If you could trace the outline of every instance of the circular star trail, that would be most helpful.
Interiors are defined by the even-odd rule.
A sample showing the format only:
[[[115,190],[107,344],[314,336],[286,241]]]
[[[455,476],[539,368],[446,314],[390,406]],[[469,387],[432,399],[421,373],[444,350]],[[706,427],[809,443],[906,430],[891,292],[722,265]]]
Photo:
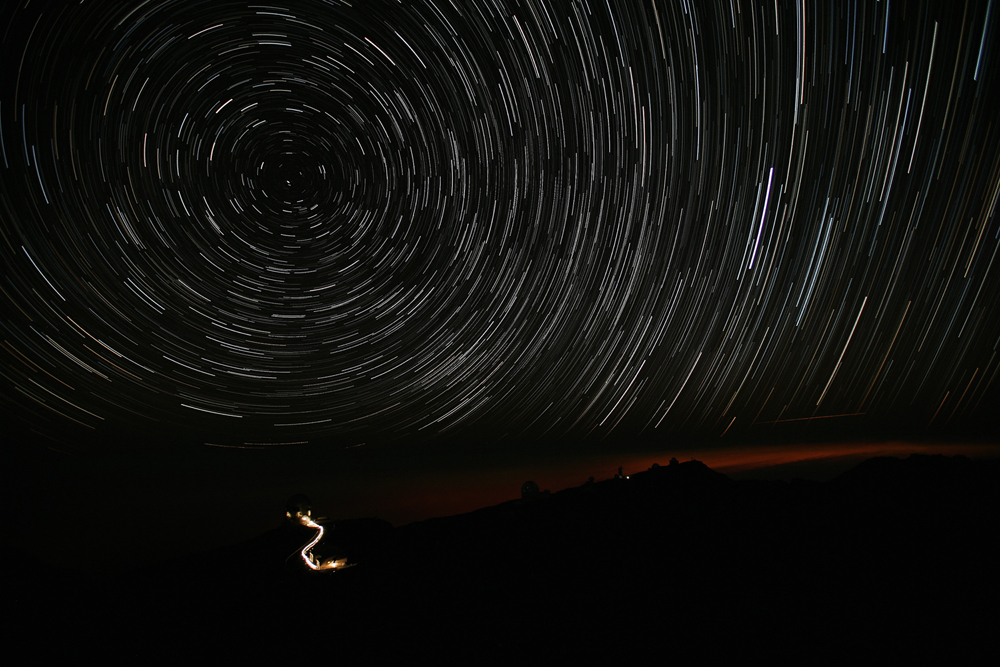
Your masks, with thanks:
[[[484,439],[745,434],[773,422],[848,415],[872,425],[902,420],[932,427],[979,418],[996,397],[998,265],[997,9],[992,3],[814,2],[397,2],[150,0],[130,3],[6,2],[2,16],[4,77],[0,102],[5,408],[33,424],[180,430],[239,441],[295,441],[324,436],[370,441],[459,435]]]

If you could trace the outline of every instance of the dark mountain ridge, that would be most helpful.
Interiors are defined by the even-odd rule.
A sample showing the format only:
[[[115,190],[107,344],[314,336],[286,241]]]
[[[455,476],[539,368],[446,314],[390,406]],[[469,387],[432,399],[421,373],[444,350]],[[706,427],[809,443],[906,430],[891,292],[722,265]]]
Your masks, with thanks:
[[[313,531],[288,524],[247,542],[147,570],[141,567],[108,578],[34,569],[26,557],[8,554],[9,604],[18,612],[17,634],[42,650],[127,656],[187,654],[303,656],[312,653],[369,661],[381,656],[410,657],[425,653],[465,662],[510,662],[528,655],[589,657],[625,645],[649,645],[693,661],[752,654],[815,662],[844,662],[872,649],[899,657],[939,650],[952,657],[993,651],[998,624],[1000,472],[997,462],[915,454],[907,459],[872,458],[828,483],[735,481],[696,461],[654,467],[636,474],[396,528],[376,519],[329,521],[322,551],[358,564],[339,573],[306,570],[297,553]]]

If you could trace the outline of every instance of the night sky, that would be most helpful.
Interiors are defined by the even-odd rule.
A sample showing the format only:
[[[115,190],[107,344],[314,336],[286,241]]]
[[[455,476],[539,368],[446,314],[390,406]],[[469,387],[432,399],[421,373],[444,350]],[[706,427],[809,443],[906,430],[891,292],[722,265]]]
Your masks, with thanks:
[[[997,404],[1000,151],[998,7],[992,2],[638,2],[447,2],[156,0],[126,3],[21,0],[3,3],[0,101],[3,405],[8,421],[46,447],[72,455],[84,439],[160,437],[236,448],[295,443],[405,447],[415,443],[647,442],[756,441],[787,427],[802,435],[991,434]]]

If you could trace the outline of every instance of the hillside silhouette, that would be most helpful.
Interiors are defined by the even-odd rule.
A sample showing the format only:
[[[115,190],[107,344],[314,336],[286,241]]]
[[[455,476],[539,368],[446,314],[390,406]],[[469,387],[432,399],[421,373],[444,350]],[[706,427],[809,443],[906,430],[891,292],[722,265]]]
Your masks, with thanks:
[[[539,493],[462,515],[438,518],[394,528],[379,519],[329,521],[323,552],[358,564],[341,572],[310,572],[297,561],[297,553],[310,531],[286,523],[248,542],[147,569],[137,557],[136,568],[113,576],[91,576],[39,567],[27,555],[5,550],[9,606],[18,612],[14,635],[37,654],[98,655],[132,658],[191,654],[218,659],[245,657],[296,660],[309,656],[363,661],[424,655],[470,663],[508,663],[532,656],[557,658],[656,654],[689,663],[752,655],[820,663],[941,655],[974,657],[992,653],[999,620],[1000,469],[995,462],[955,457],[913,455],[907,459],[872,458],[829,482],[734,481],[693,459],[549,494]]]

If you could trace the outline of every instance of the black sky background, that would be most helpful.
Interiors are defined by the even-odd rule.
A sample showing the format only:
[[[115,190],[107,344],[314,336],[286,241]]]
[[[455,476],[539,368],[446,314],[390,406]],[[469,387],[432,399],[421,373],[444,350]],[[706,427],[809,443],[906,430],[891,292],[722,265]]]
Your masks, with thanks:
[[[839,441],[996,441],[999,166],[996,6],[990,2],[376,2],[290,1],[256,5],[229,1],[33,2],[3,4],[0,104],[0,249],[3,254],[3,400],[9,440],[4,446],[24,494],[37,487],[72,503],[62,471],[125,466],[101,483],[112,498],[144,466],[221,470],[237,479],[248,456],[278,447],[292,454],[259,454],[256,470],[271,470],[276,456],[303,470],[324,451],[326,469],[362,477],[359,451],[389,467],[416,469],[420,459],[493,471],[540,450],[563,461],[641,451]],[[164,494],[183,498],[181,482]]]

